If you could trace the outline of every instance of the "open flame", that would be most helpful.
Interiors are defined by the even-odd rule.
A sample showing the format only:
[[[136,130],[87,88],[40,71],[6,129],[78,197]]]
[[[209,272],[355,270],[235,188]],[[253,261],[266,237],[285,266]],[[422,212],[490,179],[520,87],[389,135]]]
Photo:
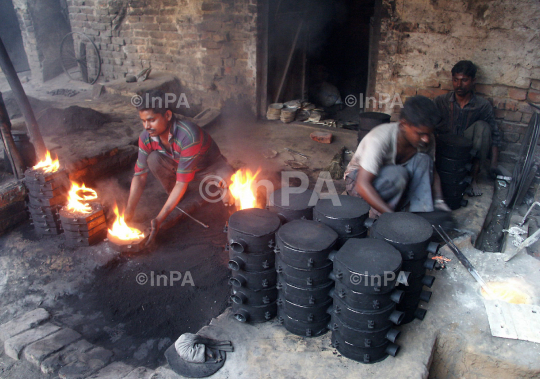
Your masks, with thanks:
[[[90,205],[85,201],[93,200],[97,199],[97,194],[95,190],[86,187],[84,183],[80,187],[76,182],[71,182],[72,186],[68,194],[68,202],[66,208],[68,211],[82,213],[91,213],[92,209]]]
[[[124,214],[120,215],[118,210],[118,206],[115,204],[114,212],[116,216],[116,219],[111,229],[108,230],[109,234],[118,238],[119,239],[127,241],[132,240],[139,240],[144,238],[144,233],[135,228],[132,228],[127,225],[124,219]]]
[[[254,185],[255,184],[255,180],[260,171],[260,169],[254,174],[248,169],[244,170],[240,169],[231,177],[232,183],[229,187],[230,194],[235,198],[235,203],[239,204],[241,211],[242,209],[255,208],[256,206],[256,197]]]
[[[45,159],[41,161],[33,167],[34,170],[41,169],[46,173],[58,171],[59,167],[59,161],[58,159],[54,160],[51,159],[50,153],[51,152],[47,151]]]
[[[482,289],[482,296],[489,300],[499,300],[514,304],[529,304],[531,299],[524,291],[520,290],[517,286],[512,283],[504,282],[491,282],[487,284],[488,290]]]

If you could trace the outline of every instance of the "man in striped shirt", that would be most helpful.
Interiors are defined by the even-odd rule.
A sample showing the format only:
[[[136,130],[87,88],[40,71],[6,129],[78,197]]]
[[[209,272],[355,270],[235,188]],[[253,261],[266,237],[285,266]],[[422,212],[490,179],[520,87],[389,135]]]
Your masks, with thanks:
[[[189,183],[194,180],[200,180],[209,175],[214,175],[219,178],[216,182],[223,189],[227,188],[234,171],[220,151],[218,147],[209,134],[192,122],[177,120],[167,105],[167,98],[162,91],[153,90],[142,96],[142,104],[137,108],[145,130],[139,136],[139,152],[125,214],[126,222],[131,219],[145,187],[148,173],[151,172],[159,180],[169,196],[166,202],[159,213],[151,222],[151,233],[148,243],[153,240],[163,222],[181,200],[186,192]]]

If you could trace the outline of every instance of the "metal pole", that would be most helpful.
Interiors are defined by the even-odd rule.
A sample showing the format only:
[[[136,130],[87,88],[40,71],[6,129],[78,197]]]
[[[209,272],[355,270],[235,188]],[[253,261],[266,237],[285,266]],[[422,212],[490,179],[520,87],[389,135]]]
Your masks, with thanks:
[[[11,60],[3,43],[0,37],[0,66],[12,90],[16,100],[23,114],[31,140],[36,150],[39,160],[45,159],[46,153],[46,148],[31,106],[16,72]]]
[[[0,92],[0,131],[3,141],[6,153],[8,157],[11,164],[12,170],[16,179],[22,178],[24,171],[24,164],[19,152],[16,147],[11,132],[11,124],[3,100],[2,94]]]

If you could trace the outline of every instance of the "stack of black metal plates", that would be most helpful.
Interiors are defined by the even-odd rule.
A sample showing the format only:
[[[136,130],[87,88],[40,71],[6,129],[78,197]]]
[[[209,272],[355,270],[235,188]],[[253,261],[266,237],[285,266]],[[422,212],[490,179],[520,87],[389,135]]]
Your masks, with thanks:
[[[403,298],[396,309],[405,313],[402,323],[408,323],[416,318],[422,320],[425,316],[426,310],[419,307],[421,301],[428,303],[432,292],[423,290],[423,286],[432,287],[435,277],[426,274],[426,269],[431,270],[435,267],[435,261],[428,258],[428,252],[436,253],[440,245],[430,241],[433,231],[429,222],[422,217],[412,213],[404,212],[396,213],[383,213],[371,228],[371,237],[386,241],[397,249],[401,254],[403,261],[402,270],[410,273],[407,283],[399,284],[398,288],[404,291]]]
[[[232,289],[231,299],[233,315],[240,322],[256,323],[268,321],[275,317],[277,312],[277,302],[278,292],[276,287],[277,279],[275,264],[275,234],[281,225],[280,219],[276,214],[266,210],[253,208],[238,211],[231,215],[226,230],[228,238],[226,249],[229,253],[229,267],[232,271],[230,282]]]
[[[282,221],[284,223],[300,219],[313,220],[313,209],[319,198],[317,193],[311,190],[306,190],[302,192],[298,193],[299,188],[289,187],[285,187],[275,191],[270,195],[268,209],[278,215]]]
[[[313,211],[313,219],[328,226],[338,233],[337,248],[341,247],[349,238],[365,238],[367,234],[366,220],[368,219],[370,207],[368,203],[361,198],[343,195],[339,195],[331,198],[319,200]]]
[[[36,233],[40,235],[55,235],[60,234],[62,230],[58,214],[59,208],[66,202],[67,186],[69,182],[67,174],[64,170],[59,170],[51,173],[47,173],[40,169],[29,169],[25,171],[24,183],[28,190],[29,194],[28,207]]]
[[[471,183],[471,178],[469,175],[472,167],[471,158],[476,154],[472,149],[472,142],[461,136],[450,134],[445,134],[437,137],[436,167],[440,178],[444,199],[448,206],[454,210],[467,205],[468,201],[463,199],[463,195],[466,189]]]
[[[318,222],[306,220],[294,220],[281,227],[276,235],[276,269],[278,273],[278,288],[279,292],[278,307],[279,322],[283,324],[287,330],[294,334],[310,337],[318,336],[326,332],[330,317],[326,312],[332,303],[330,292],[333,287],[333,282],[330,277],[332,270],[332,262],[328,257],[333,250],[338,237],[337,233],[329,227]]]
[[[331,257],[334,263],[334,267],[332,276],[335,281],[335,288],[332,293],[333,299],[333,305],[329,312],[331,316],[329,327],[332,331],[332,345],[345,357],[364,363],[374,363],[384,359],[389,355],[395,356],[400,348],[394,343],[400,333],[392,327],[401,323],[404,314],[396,309],[396,304],[400,302],[404,292],[394,288],[400,276],[402,261],[400,253],[389,244],[383,241],[372,239],[349,239],[337,253]]]
[[[107,227],[105,215],[103,208],[99,203],[90,203],[91,213],[82,213],[70,211],[64,206],[59,212],[61,223],[66,239],[66,245],[74,247],[83,246],[91,246],[104,240],[107,235]]]

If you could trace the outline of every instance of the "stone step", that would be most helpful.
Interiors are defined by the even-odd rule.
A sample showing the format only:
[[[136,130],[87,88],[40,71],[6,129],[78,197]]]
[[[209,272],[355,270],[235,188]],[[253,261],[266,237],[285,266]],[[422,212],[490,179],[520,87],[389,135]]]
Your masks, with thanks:
[[[122,379],[150,379],[152,378],[154,374],[154,370],[149,369],[145,367],[138,367],[132,371],[126,376]]]
[[[60,350],[64,347],[78,340],[82,337],[79,333],[69,328],[65,328],[38,341],[31,344],[24,349],[24,357],[25,359],[39,368],[44,359]]]
[[[0,326],[0,342],[4,342],[20,333],[24,332],[35,327],[50,318],[50,314],[45,309],[41,308],[36,309],[26,313],[21,316],[6,323]]]
[[[46,374],[52,374],[57,372],[60,368],[69,364],[77,361],[79,355],[90,350],[96,346],[85,340],[80,340],[65,347],[65,348],[43,360],[40,367],[42,372]]]
[[[14,359],[19,360],[22,350],[27,346],[51,334],[56,332],[62,328],[57,326],[50,323],[46,323],[33,329],[28,330],[9,339],[4,342],[4,348],[6,355]]]
[[[133,367],[126,364],[122,362],[114,362],[103,368],[96,373],[88,377],[88,379],[119,379],[123,378],[133,371]]]
[[[67,365],[59,370],[58,374],[61,379],[83,379],[93,374],[108,364],[113,355],[111,351],[100,347],[96,347],[86,352],[77,354],[74,362]]]

